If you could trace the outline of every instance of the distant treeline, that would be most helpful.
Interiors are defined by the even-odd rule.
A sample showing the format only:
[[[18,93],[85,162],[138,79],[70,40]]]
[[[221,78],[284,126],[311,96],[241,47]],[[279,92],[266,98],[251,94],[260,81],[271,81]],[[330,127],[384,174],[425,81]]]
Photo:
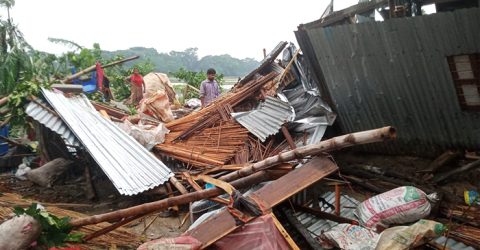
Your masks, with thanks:
[[[189,48],[183,51],[172,51],[168,53],[160,53],[154,48],[134,47],[129,49],[110,52],[111,51],[102,51],[102,56],[107,58],[119,55],[127,56],[137,55],[141,56],[141,60],[148,60],[155,65],[155,70],[159,72],[168,73],[175,72],[182,68],[191,71],[206,71],[207,69],[212,67],[216,69],[218,73],[222,73],[226,76],[244,76],[260,64],[259,62],[251,58],[239,59],[233,57],[227,54],[215,56],[206,56],[199,59],[197,52],[199,48]]]

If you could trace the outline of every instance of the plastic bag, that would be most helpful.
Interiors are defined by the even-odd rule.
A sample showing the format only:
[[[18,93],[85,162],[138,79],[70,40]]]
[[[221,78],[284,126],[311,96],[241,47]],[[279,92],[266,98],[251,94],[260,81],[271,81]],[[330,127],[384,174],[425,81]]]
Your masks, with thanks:
[[[190,108],[195,109],[201,106],[201,100],[197,98],[192,98],[190,99],[185,102],[185,106]]]
[[[166,133],[167,134],[170,132],[162,122],[156,127],[152,125],[145,125],[141,124],[137,125],[132,124],[129,120],[126,120],[122,123],[118,124],[119,127],[136,140],[148,150],[150,150],[156,145],[164,142]]]
[[[27,180],[26,174],[30,171],[31,171],[31,168],[29,167],[24,163],[23,163],[18,166],[18,169],[15,174],[15,177],[20,180]]]
[[[422,245],[427,242],[431,239],[440,236],[446,230],[443,224],[434,221],[422,219],[416,223],[410,226],[401,226],[389,228],[382,232],[380,236],[379,241],[377,245],[376,250],[398,250],[411,249]]]
[[[161,91],[159,91],[152,96],[153,97],[143,99],[140,104],[139,113],[151,114],[154,117],[164,122],[169,122],[174,119],[173,114],[170,107],[170,103],[166,94]]]
[[[368,229],[359,226],[350,224],[338,224],[327,232],[323,233],[320,237],[320,242],[323,248],[330,249],[337,247],[341,249],[351,250],[355,250],[359,249],[364,250],[374,250],[377,244],[380,235]]]
[[[391,224],[402,224],[416,221],[429,215],[431,208],[429,201],[431,199],[437,194],[433,193],[430,198],[421,190],[411,186],[403,186],[375,196],[368,199],[361,203],[356,209],[355,214],[358,218],[362,226],[369,228],[375,228],[379,225],[386,228]]]
[[[0,225],[0,249],[5,250],[27,249],[39,236],[41,232],[41,227],[40,223],[30,216],[26,215],[22,215],[20,216],[16,216],[7,221]]]

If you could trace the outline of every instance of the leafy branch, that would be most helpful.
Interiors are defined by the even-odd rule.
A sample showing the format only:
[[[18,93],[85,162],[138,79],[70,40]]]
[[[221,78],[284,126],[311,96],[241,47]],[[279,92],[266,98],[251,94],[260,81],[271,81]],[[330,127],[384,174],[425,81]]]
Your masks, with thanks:
[[[18,216],[25,214],[31,216],[41,224],[42,231],[38,239],[39,244],[47,246],[47,247],[64,246],[66,242],[82,242],[83,234],[81,233],[70,233],[72,229],[70,223],[70,218],[68,217],[59,218],[43,210],[39,209],[36,203],[32,203],[31,206],[26,209],[19,207],[14,207],[14,213]]]

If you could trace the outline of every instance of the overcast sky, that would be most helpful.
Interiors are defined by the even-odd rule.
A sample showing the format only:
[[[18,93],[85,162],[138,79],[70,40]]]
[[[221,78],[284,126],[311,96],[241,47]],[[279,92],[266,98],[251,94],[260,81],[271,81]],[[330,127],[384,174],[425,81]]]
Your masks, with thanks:
[[[36,49],[59,54],[69,49],[50,43],[48,37],[61,38],[74,41],[83,46],[91,48],[94,42],[98,42],[102,49],[109,50],[127,49],[134,46],[152,47],[161,52],[168,52],[172,50],[182,51],[190,47],[198,47],[199,56],[229,54],[238,58],[252,57],[256,59],[262,59],[262,47],[269,51],[281,40],[296,42],[293,32],[299,24],[311,22],[318,19],[325,9],[330,0],[265,1],[259,0],[228,1],[224,0],[177,0],[173,1],[137,0],[133,1],[115,0],[17,0],[11,12],[11,16],[30,44]],[[336,10],[350,6],[356,2],[351,0],[336,1],[334,6]],[[6,12],[0,9],[0,15],[5,16]]]

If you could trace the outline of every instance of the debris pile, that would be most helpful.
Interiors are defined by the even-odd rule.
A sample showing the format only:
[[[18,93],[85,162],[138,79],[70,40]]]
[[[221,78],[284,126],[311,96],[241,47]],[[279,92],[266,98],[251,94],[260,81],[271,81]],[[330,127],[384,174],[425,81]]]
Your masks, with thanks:
[[[382,163],[376,162],[373,156],[346,149],[368,144],[384,147],[397,139],[397,129],[384,123],[375,129],[342,111],[341,120],[355,123],[366,130],[343,134],[343,124],[338,125],[336,110],[345,110],[332,101],[322,73],[317,71],[318,60],[285,42],[280,42],[260,63],[258,67],[205,107],[199,109],[197,100],[189,100],[191,108],[180,108],[174,88],[165,74],[152,73],[145,76],[146,91],[134,114],[120,103],[103,103],[91,101],[83,94],[65,84],[55,86],[52,90],[44,88],[39,96],[32,98],[25,111],[34,122],[42,161],[37,168],[27,158],[18,169],[17,178],[23,182],[27,179],[38,186],[53,189],[63,181],[68,180],[83,187],[85,198],[100,201],[119,196],[127,196],[135,202],[87,215],[58,208],[63,206],[82,207],[82,204],[44,203],[48,214],[71,217],[63,222],[68,228],[85,234],[82,239],[93,246],[120,246],[144,249],[174,247],[230,249],[233,244],[240,250],[256,247],[275,249],[333,248],[350,249],[406,249],[426,245],[437,250],[455,243],[468,249],[479,248],[480,218],[478,187],[470,184],[454,189],[462,177],[479,169],[480,160],[476,153],[450,150],[430,162],[418,163],[409,158],[396,165],[394,156],[381,156]],[[126,229],[126,225],[144,222],[143,234],[160,217],[159,213],[147,226],[145,218],[161,212],[174,217],[184,212],[180,227],[189,220],[189,228],[173,237],[141,241],[138,236]],[[318,22],[310,25],[322,27],[344,21],[348,15],[385,5],[388,1],[374,1],[325,16]],[[20,197],[7,192],[0,197],[0,217],[7,220],[15,205],[26,207],[34,201],[20,201]],[[77,74],[63,80],[66,84],[76,78]]]

